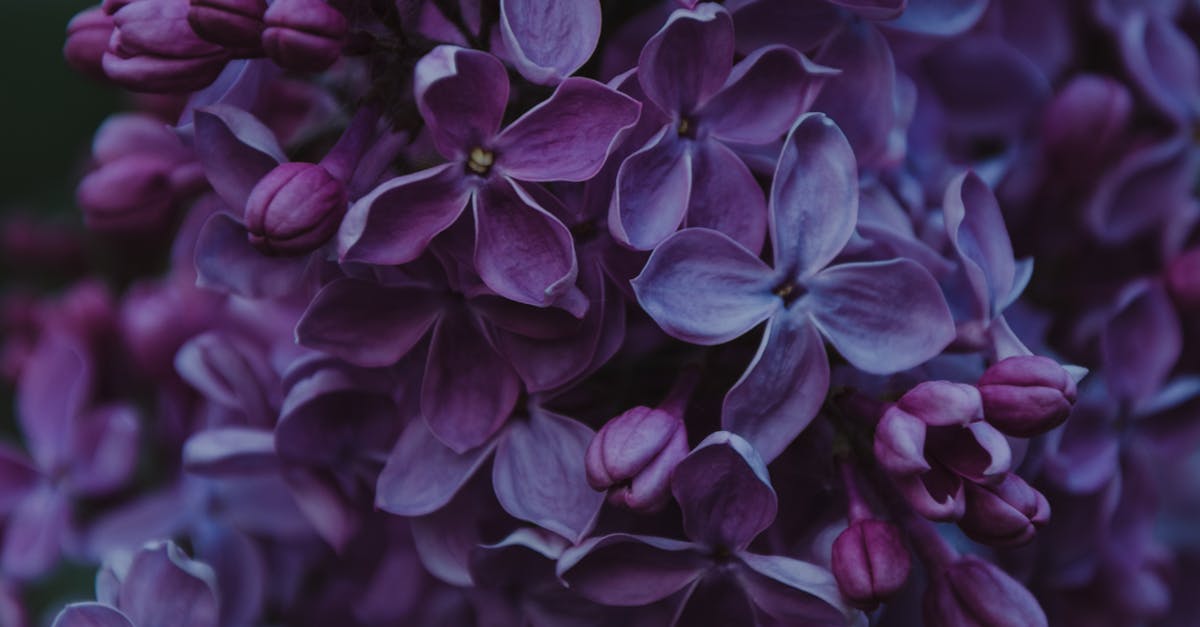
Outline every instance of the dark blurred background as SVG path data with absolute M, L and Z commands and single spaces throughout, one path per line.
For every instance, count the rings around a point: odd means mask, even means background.
M 0 0 L 0 24 L 6 25 L 4 37 L 0 37 L 0 214 L 6 217 L 15 213 L 53 213 L 78 223 L 79 217 L 73 206 L 73 191 L 85 163 L 92 134 L 101 120 L 121 106 L 121 97 L 116 89 L 99 85 L 71 71 L 63 61 L 62 52 L 66 24 L 75 13 L 97 2 L 87 0 Z

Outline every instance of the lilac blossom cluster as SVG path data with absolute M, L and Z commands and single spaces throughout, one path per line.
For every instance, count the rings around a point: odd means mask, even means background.
M 7 222 L 5 253 L 75 282 L 58 296 L 5 293 L 1 373 L 15 388 L 18 441 L 0 444 L 0 624 L 69 627 L 246 627 L 254 625 L 927 625 L 931 627 L 1195 625 L 1200 607 L 1200 225 L 1195 191 L 1200 175 L 1200 4 L 1183 0 L 657 0 L 105 0 L 68 24 L 64 57 L 79 72 L 133 92 L 135 107 L 100 126 L 76 197 L 92 239 L 37 223 Z M 35 608 L 28 592 L 68 562 L 98 565 L 94 596 Z M 89 264 L 93 241 L 107 245 L 109 264 Z

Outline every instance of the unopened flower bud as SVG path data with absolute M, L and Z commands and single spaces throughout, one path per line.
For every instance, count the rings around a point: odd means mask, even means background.
M 1030 437 L 1044 433 L 1062 424 L 1068 417 L 1076 397 L 1076 384 L 1068 372 L 1054 360 L 1045 357 L 1028 355 L 1009 357 L 988 368 L 979 381 L 978 389 L 981 396 L 986 420 L 1003 433 L 1016 437 Z
M 588 483 L 596 490 L 608 490 L 610 503 L 639 511 L 652 511 L 661 508 L 670 497 L 669 484 L 671 472 L 675 465 L 688 454 L 686 431 L 681 418 L 667 411 L 640 406 L 631 409 L 616 417 L 603 426 L 590 443 L 585 456 Z
M 191 0 L 187 19 L 196 34 L 207 41 L 234 49 L 255 50 L 261 47 L 261 39 L 264 28 L 264 15 L 267 9 L 266 0 Z
M 897 406 L 931 426 L 963 425 L 983 418 L 983 409 L 979 392 L 971 385 L 941 380 L 924 381 L 905 393 L 897 402 Z
M 113 15 L 115 28 L 102 62 L 105 74 L 112 80 L 133 91 L 159 93 L 169 93 L 193 91 L 208 85 L 216 78 L 230 58 L 230 54 L 222 47 L 200 38 L 187 22 L 188 0 L 136 0 L 118 8 Z
M 174 165 L 154 155 L 130 155 L 106 164 L 86 176 L 80 183 L 76 191 L 76 200 L 84 212 L 85 222 L 90 229 L 111 233 L 125 233 L 154 231 L 165 227 L 174 198 L 171 176 Z
M 1174 258 L 1168 265 L 1166 271 L 1166 283 L 1169 291 L 1177 304 L 1183 309 L 1189 311 L 1200 311 L 1200 248 L 1195 248 Z
M 834 541 L 831 567 L 841 593 L 851 605 L 867 611 L 872 610 L 903 587 L 911 568 L 911 558 L 903 542 L 899 529 L 889 522 L 872 519 L 863 519 L 852 522 Z
M 340 56 L 343 43 L 347 30 L 347 21 L 341 13 L 322 0 L 277 0 L 266 11 L 264 17 L 266 27 L 262 35 L 262 45 L 266 54 L 284 69 L 306 72 L 318 72 L 329 68 Z
M 1130 120 L 1133 101 L 1128 88 L 1120 82 L 1104 76 L 1081 74 L 1065 85 L 1048 105 L 1043 118 L 1043 136 L 1047 153 L 1054 163 L 1072 175 L 1086 175 L 1113 153 Z
M 939 572 L 933 573 L 924 600 L 924 616 L 927 627 L 960 627 L 967 625 L 982 627 L 1046 627 L 1048 623 L 1045 614 L 1035 598 L 1028 590 L 995 565 L 974 556 L 963 556 Z
M 92 78 L 102 80 L 106 78 L 102 65 L 102 59 L 106 50 L 114 28 L 114 21 L 98 6 L 83 11 L 74 16 L 67 26 L 67 36 L 63 51 L 64 56 L 68 64 L 77 71 Z
M 307 163 L 293 162 L 279 165 L 259 181 L 248 198 L 245 213 L 245 223 L 251 244 L 270 254 L 296 255 L 310 252 L 325 243 L 336 231 L 345 212 L 347 201 L 344 184 L 319 165 Z
M 994 546 L 1014 546 L 1024 544 L 1032 539 L 1037 530 L 1050 521 L 1050 506 L 1046 498 L 1017 475 L 1009 473 L 1001 482 L 993 486 L 971 483 L 966 484 L 966 509 L 958 524 L 968 536 L 979 542 Z

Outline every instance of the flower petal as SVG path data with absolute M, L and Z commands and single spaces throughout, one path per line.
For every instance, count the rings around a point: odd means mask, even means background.
M 185 471 L 202 476 L 223 476 L 236 477 L 275 469 L 277 465 L 273 432 L 269 430 L 239 427 L 224 427 L 200 431 L 189 437 L 183 449 L 182 459 Z
M 596 175 L 622 136 L 622 131 L 631 127 L 637 122 L 641 105 L 634 99 L 591 79 L 569 78 L 560 84 L 550 98 L 531 109 L 502 132 L 495 140 L 496 164 L 507 176 L 524 181 L 585 181 Z
M 35 486 L 39 478 L 39 472 L 31 464 L 25 454 L 7 443 L 0 443 L 0 517 L 6 517 Z
M 842 626 L 849 623 L 848 618 L 851 610 L 843 605 L 836 581 L 830 571 L 814 564 L 778 555 L 767 556 L 743 553 L 738 556 L 744 568 L 739 569 L 738 574 L 744 588 L 754 605 L 775 619 L 790 624 Z
M 64 607 L 55 618 L 52 627 L 136 627 L 133 623 L 123 614 L 119 610 L 100 603 L 88 602 L 70 604 Z
M 215 213 L 204 223 L 195 246 L 194 257 L 198 286 L 250 298 L 277 298 L 292 293 L 303 280 L 309 261 L 309 256 L 267 256 L 250 244 L 245 227 L 233 217 L 224 213 Z
M 49 485 L 44 484 L 28 494 L 16 508 L 7 523 L 4 535 L 0 566 L 6 574 L 19 579 L 32 579 L 45 574 L 59 562 L 64 544 L 70 531 L 70 504 L 62 493 Z
M 417 64 L 414 71 L 415 97 L 420 112 L 429 127 L 432 138 L 439 152 L 448 159 L 460 159 L 473 148 L 488 143 L 499 130 L 509 94 L 509 80 L 503 64 L 490 54 L 443 44 L 425 55 Z
M 16 393 L 17 418 L 25 438 L 25 444 L 37 466 L 43 471 L 57 469 L 70 462 L 73 452 L 69 450 L 69 435 L 72 423 L 91 399 L 93 372 L 91 358 L 75 338 L 62 331 L 49 329 L 43 333 L 21 371 Z
M 558 563 L 557 571 L 561 580 L 569 587 L 589 599 L 606 605 L 621 606 L 640 606 L 666 598 L 698 579 L 712 565 L 695 544 L 662 538 L 624 534 L 615 534 L 591 539 L 564 552 Z
M 778 504 L 764 461 L 748 442 L 736 434 L 720 431 L 709 436 L 675 467 L 671 477 L 671 490 L 682 511 L 684 528 L 689 538 L 713 549 L 740 551 L 775 520 Z
M 452 225 L 463 212 L 471 195 L 460 163 L 450 163 L 389 180 L 358 200 L 348 209 L 337 235 L 338 252 L 342 261 L 358 261 L 382 265 L 398 265 L 412 261 L 422 254 L 434 237 Z
M 687 226 L 712 229 L 724 233 L 752 252 L 757 253 L 761 251 L 767 227 L 766 200 L 758 183 L 744 162 L 729 148 L 717 141 L 704 141 L 693 144 L 692 159 L 692 175 L 693 185 L 687 209 Z
M 812 324 L 802 318 L 780 313 L 769 321 L 756 355 L 742 376 L 725 397 L 722 410 L 722 428 L 739 434 L 751 442 L 767 461 L 773 460 L 809 425 L 824 401 L 829 385 L 829 364 L 820 335 Z
M 668 113 L 690 113 L 720 90 L 731 70 L 734 51 L 733 19 L 725 8 L 715 3 L 705 3 L 693 10 L 678 10 L 671 14 L 666 23 L 644 46 L 638 61 L 638 76 L 644 92 L 655 104 Z
M 489 344 L 468 312 L 451 308 L 439 320 L 434 329 L 421 390 L 421 412 L 434 435 L 458 454 L 464 453 L 485 443 L 505 422 L 515 405 L 520 391 L 520 380 L 514 370 Z
M 767 46 L 756 51 L 735 66 L 724 88 L 707 103 L 699 114 L 709 125 L 713 136 L 725 141 L 755 144 L 765 144 L 777 140 L 789 130 L 803 112 L 807 111 L 821 86 L 830 78 L 838 74 L 837 70 L 814 63 L 802 54 L 787 46 Z
M 878 164 L 888 147 L 889 136 L 896 124 L 893 102 L 896 89 L 896 72 L 891 47 L 880 31 L 868 22 L 851 23 L 825 44 L 815 59 L 823 65 L 838 68 L 842 73 L 827 80 L 813 106 L 814 110 L 829 112 L 844 132 L 860 164 L 864 166 Z
M 709 345 L 722 343 L 740 336 L 770 316 L 782 303 L 771 291 L 773 275 L 770 269 L 752 253 L 722 233 L 698 228 L 684 230 L 670 237 L 654 251 L 642 272 L 632 283 L 639 302 L 649 315 L 669 334 L 687 342 Z
M 995 196 L 985 182 L 972 171 L 956 177 L 947 187 L 944 203 L 944 217 L 948 237 L 962 263 L 968 279 L 981 301 L 986 303 L 987 315 L 993 317 L 999 314 L 999 307 L 1007 300 L 1015 282 L 1016 270 L 1011 243 Z
M 287 160 L 272 131 L 250 113 L 230 105 L 216 104 L 195 111 L 195 143 L 196 153 L 215 192 L 236 215 L 241 215 L 251 191 L 262 178 L 279 164 Z
M 190 559 L 173 542 L 154 542 L 135 554 L 120 587 L 117 606 L 137 625 L 169 625 L 181 627 L 217 627 L 219 616 L 215 577 L 211 568 L 200 562 Z
M 502 507 L 513 516 L 531 522 L 577 543 L 591 530 L 605 497 L 588 485 L 584 465 L 584 454 L 594 434 L 592 430 L 577 421 L 535 408 L 527 420 L 518 420 L 513 423 L 497 449 L 492 476 L 495 493 Z
M 332 354 L 360 366 L 389 366 L 400 360 L 425 336 L 440 314 L 443 303 L 438 293 L 414 287 L 386 287 L 370 282 L 353 279 L 338 279 L 327 285 L 319 292 L 302 316 L 296 327 L 297 341 L 304 346 Z
M 898 17 L 906 8 L 907 0 L 829 0 L 835 4 L 848 8 L 864 19 L 875 21 L 889 20 Z
M 475 267 L 484 283 L 501 296 L 523 303 L 543 307 L 550 305 L 574 285 L 578 270 L 572 237 L 565 225 L 541 206 L 513 180 L 499 180 L 485 186 L 476 193 L 474 200 L 476 225 Z
M 619 168 L 609 208 L 609 225 L 614 239 L 636 250 L 650 250 L 679 228 L 687 211 L 693 182 L 691 155 L 673 135 L 671 127 L 667 126 L 645 146 L 625 159 Z
M 582 0 L 566 3 L 555 0 L 500 0 L 500 33 L 518 71 L 533 83 L 552 84 L 572 74 L 590 58 L 599 40 L 601 29 L 601 9 L 599 0 Z
M 930 35 L 940 37 L 949 37 L 965 32 L 978 22 L 988 7 L 988 0 L 908 0 L 905 10 L 898 18 L 887 23 L 887 27 L 922 35 Z
M 954 324 L 943 294 L 929 273 L 917 263 L 907 259 L 898 259 L 890 261 L 844 264 L 821 271 L 808 282 L 812 318 L 822 333 L 845 358 L 857 368 L 873 374 L 888 374 L 911 368 L 938 355 L 955 337 Z
M 140 428 L 136 409 L 130 404 L 110 404 L 90 410 L 76 422 L 73 447 L 75 454 L 68 476 L 74 492 L 83 495 L 98 495 L 110 492 L 124 485 L 132 475 L 138 460 L 138 451 Z
M 1182 328 L 1176 309 L 1161 282 L 1144 280 L 1132 283 L 1123 290 L 1100 337 L 1100 350 L 1106 373 L 1106 379 L 1115 397 L 1136 403 L 1148 399 L 1162 387 L 1179 359 L 1183 346 Z
M 495 438 L 482 445 L 459 455 L 438 441 L 423 421 L 414 419 L 405 429 L 388 459 L 378 479 L 376 491 L 376 507 L 399 516 L 421 516 L 435 511 L 447 504 L 490 455 L 496 444 Z
M 826 266 L 848 242 L 856 224 L 858 204 L 858 188 L 857 169 L 854 154 L 841 130 L 826 115 L 814 113 L 803 116 L 788 135 L 773 180 L 769 209 L 769 225 L 776 269 L 794 276 L 808 276 Z

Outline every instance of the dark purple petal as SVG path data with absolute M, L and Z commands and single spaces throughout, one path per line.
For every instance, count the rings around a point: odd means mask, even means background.
M 1200 167 L 1200 158 L 1191 149 L 1187 138 L 1178 134 L 1173 134 L 1161 140 L 1128 150 L 1111 169 L 1097 180 L 1084 204 L 1084 222 L 1096 237 L 1108 243 L 1120 243 L 1162 224 L 1170 214 L 1191 201 L 1191 186 Z
M 813 50 L 845 24 L 845 13 L 831 2 L 796 2 L 792 0 L 758 0 L 754 2 L 743 3 L 735 9 L 734 15 L 737 26 L 737 43 L 739 51 L 749 54 L 765 45 L 784 44 L 801 51 Z
M 507 176 L 524 181 L 584 181 L 596 175 L 622 135 L 621 131 L 631 127 L 637 122 L 641 105 L 632 98 L 593 80 L 581 78 L 569 78 L 561 83 L 550 98 L 531 109 L 505 129 L 495 140 L 496 164 Z
M 754 605 L 775 619 L 787 624 L 820 625 L 839 626 L 848 624 L 848 615 L 853 611 L 844 606 L 839 594 L 836 581 L 830 571 L 817 565 L 783 556 L 773 555 L 766 556 L 747 553 L 741 553 L 738 557 L 745 568 L 739 569 L 739 575 L 744 589 Z
M 420 516 L 437 510 L 449 502 L 453 497 L 489 456 L 496 444 L 495 438 L 474 449 L 458 454 L 439 442 L 422 420 L 413 420 L 403 432 L 378 479 L 376 494 L 376 506 L 385 511 L 402 516 Z
M 221 525 L 210 525 L 194 532 L 192 536 L 197 558 L 208 564 L 213 568 L 220 591 L 220 625 L 252 625 L 262 611 L 267 585 L 266 565 L 263 552 L 251 537 L 229 526 Z
M 896 90 L 896 72 L 891 47 L 876 27 L 868 23 L 861 22 L 848 25 L 822 47 L 816 58 L 822 65 L 838 68 L 842 73 L 827 80 L 813 106 L 814 110 L 829 112 L 845 134 L 859 162 L 865 167 L 876 164 L 881 160 L 888 147 L 889 136 L 896 124 L 893 102 Z
M 215 192 L 237 215 L 241 214 L 251 191 L 262 178 L 279 164 L 287 160 L 272 131 L 248 112 L 228 105 L 215 104 L 195 112 L 195 146 L 197 155 Z
M 652 537 L 621 534 L 616 534 L 591 539 L 577 546 L 567 549 L 559 560 L 557 570 L 561 580 L 584 597 L 606 605 L 639 606 L 663 599 L 698 579 L 713 563 L 701 554 L 699 547 L 691 543 Z
M 74 443 L 75 456 L 68 477 L 73 492 L 88 495 L 98 495 L 110 492 L 122 486 L 132 475 L 138 460 L 138 450 L 140 430 L 137 411 L 128 404 L 103 406 L 89 411 L 75 422 Z
M 931 627 L 953 627 L 972 624 L 999 627 L 1045 627 L 1048 623 L 1044 612 L 1031 592 L 997 566 L 976 556 L 969 555 L 961 558 L 940 572 L 933 574 L 924 599 L 924 622 Z
M 0 516 L 6 517 L 19 502 L 34 488 L 39 476 L 37 469 L 33 467 L 24 453 L 5 443 L 0 443 Z
M 721 233 L 705 229 L 687 229 L 670 237 L 654 251 L 641 274 L 632 281 L 641 307 L 668 333 L 682 340 L 699 344 L 719 344 L 740 336 L 767 318 L 781 306 L 781 300 L 771 292 L 773 277 L 771 270 L 751 252 Z
M 812 318 L 822 333 L 849 362 L 864 371 L 879 374 L 893 373 L 916 366 L 938 355 L 956 337 L 952 317 L 940 288 L 924 268 L 909 259 L 897 259 L 892 261 L 845 264 L 827 269 L 819 273 L 808 282 Z
M 296 337 L 301 345 L 329 353 L 361 366 L 391 366 L 410 351 L 427 333 L 442 311 L 443 303 L 439 294 L 415 287 L 388 287 L 354 279 L 339 279 L 326 286 L 316 296 L 297 324 Z
M 694 179 L 691 164 L 691 155 L 673 135 L 672 128 L 668 126 L 645 146 L 625 159 L 619 168 L 609 210 L 609 225 L 614 239 L 636 250 L 650 250 L 679 228 L 686 214 Z
M 709 436 L 675 467 L 671 480 L 671 490 L 682 510 L 684 528 L 690 539 L 717 550 L 740 551 L 774 521 L 778 504 L 764 461 L 749 443 L 736 434 L 722 431 Z
M 223 213 L 216 213 L 207 220 L 201 230 L 195 249 L 195 263 L 197 274 L 197 285 L 250 298 L 276 298 L 292 293 L 303 280 L 309 261 L 307 256 L 274 257 L 265 255 L 249 242 L 246 229 L 235 218 Z
M 687 210 L 687 226 L 721 231 L 755 254 L 761 250 L 767 227 L 766 200 L 758 183 L 746 165 L 731 149 L 717 141 L 694 142 L 691 154 L 692 187 Z
M 708 102 L 697 115 L 708 124 L 713 136 L 725 141 L 755 144 L 764 144 L 777 140 L 789 130 L 801 114 L 808 110 L 822 85 L 837 75 L 836 70 L 816 64 L 795 50 L 785 46 L 770 46 L 759 49 L 736 65 L 723 89 Z
M 501 513 L 496 503 L 487 477 L 479 476 L 471 479 L 452 499 L 448 504 L 429 514 L 413 518 L 410 522 L 414 547 L 423 566 L 433 576 L 447 583 L 458 586 L 472 586 L 470 567 L 471 554 L 486 541 L 480 536 L 496 514 Z
M 689 114 L 720 90 L 731 70 L 734 51 L 733 25 L 731 17 L 725 8 L 713 3 L 706 3 L 690 11 L 681 9 L 674 12 L 660 31 L 647 42 L 640 55 L 638 65 L 639 80 L 646 95 L 663 110 L 675 114 Z
M 1116 397 L 1136 402 L 1148 398 L 1163 385 L 1181 355 L 1183 343 L 1179 318 L 1161 281 L 1139 281 L 1123 290 L 1112 316 L 1100 337 L 1100 348 L 1109 384 Z
M 196 493 L 179 484 L 154 492 L 147 492 L 129 503 L 111 509 L 92 522 L 84 543 L 87 554 L 95 560 L 114 552 L 134 550 L 150 539 L 175 536 L 188 526 L 192 517 L 196 514 L 195 500 Z
M 444 45 L 436 48 L 420 60 L 415 69 L 415 93 L 418 107 L 432 134 L 433 140 L 441 154 L 450 159 L 457 159 L 466 155 L 473 148 L 490 141 L 499 130 L 509 93 L 509 80 L 503 64 L 496 58 L 484 52 Z
M 136 627 L 126 616 L 116 609 L 99 603 L 88 602 L 69 604 L 59 612 L 51 627 Z
M 382 265 L 396 265 L 409 262 L 421 255 L 434 237 L 452 225 L 466 208 L 470 194 L 461 163 L 450 163 L 389 180 L 355 202 L 348 210 L 337 235 L 338 250 L 342 261 L 358 261 Z
M 183 464 L 186 471 L 203 476 L 217 477 L 222 476 L 236 477 L 276 469 L 277 465 L 273 432 L 264 429 L 237 427 L 223 427 L 204 430 L 192 435 L 185 444 L 182 455 Z
M 722 410 L 722 427 L 749 440 L 766 460 L 773 460 L 808 426 L 824 401 L 829 385 L 829 364 L 820 334 L 808 320 L 782 313 L 772 318 L 768 323 L 757 352 L 744 374 L 726 395 Z
M 444 443 L 457 453 L 464 453 L 485 443 L 504 423 L 515 406 L 520 389 L 520 380 L 514 370 L 489 344 L 467 312 L 451 310 L 440 318 L 434 329 L 421 392 L 421 411 L 431 431 Z
M 218 331 L 208 331 L 190 338 L 176 353 L 174 362 L 176 372 L 211 403 L 233 410 L 240 410 L 254 423 L 267 428 L 274 422 L 278 379 L 262 348 L 240 337 Z
M 889 20 L 898 17 L 906 8 L 908 0 L 829 0 L 833 3 L 850 9 L 864 19 L 875 21 Z
M 998 316 L 1000 306 L 1008 297 L 1013 287 L 1016 273 L 1011 244 L 997 200 L 984 181 L 972 172 L 957 176 L 947 188 L 944 199 L 944 217 L 948 236 L 961 260 L 968 279 L 981 302 L 986 303 L 988 317 Z
M 957 35 L 971 28 L 983 15 L 988 6 L 988 0 L 909 0 L 904 12 L 899 18 L 888 22 L 889 27 L 921 35 L 930 35 L 942 37 Z
M 140 626 L 169 625 L 181 627 L 217 627 L 219 616 L 215 576 L 212 570 L 206 565 L 190 559 L 172 542 L 152 544 L 136 553 L 121 583 L 118 599 L 118 607 L 129 616 L 133 623 Z
M 1165 15 L 1151 14 L 1132 16 L 1119 22 L 1117 35 L 1120 50 L 1129 77 L 1156 108 L 1181 121 L 1193 120 L 1198 112 L 1197 105 L 1200 95 L 1200 62 L 1194 42 L 1173 20 Z
M 601 28 L 601 9 L 599 0 L 584 0 L 568 3 L 551 0 L 500 0 L 500 33 L 518 71 L 526 78 L 535 83 L 552 84 L 572 74 L 590 58 L 599 40 Z
M 71 424 L 90 400 L 93 374 L 89 357 L 75 339 L 62 332 L 51 330 L 42 335 L 22 370 L 16 393 L 17 418 L 25 437 L 25 444 L 37 466 L 44 472 L 59 468 L 71 461 L 68 436 Z
M 839 591 L 848 602 L 858 608 L 869 611 L 899 592 L 906 582 L 911 570 L 911 558 L 900 529 L 890 522 L 868 518 L 852 521 L 845 531 L 839 534 L 832 547 L 831 569 L 836 579 Z
M 513 421 L 497 450 L 493 468 L 493 484 L 497 498 L 504 509 L 517 518 L 529 521 L 578 543 L 590 530 L 605 498 L 588 485 L 583 456 L 595 432 L 577 421 L 541 410 L 534 410 L 528 419 Z
M 963 515 L 965 507 L 964 501 L 965 497 L 963 481 L 959 476 L 939 465 L 934 465 L 930 471 L 920 475 L 894 477 L 895 484 L 899 491 L 918 514 L 934 521 L 955 521 Z
M 363 512 L 360 503 L 356 502 L 353 495 L 348 496 L 343 479 L 330 470 L 300 466 L 285 466 L 282 475 L 296 504 L 319 535 L 337 551 L 342 552 L 362 525 Z
M 29 494 L 19 503 L 9 519 L 4 534 L 0 563 L 5 573 L 20 579 L 36 578 L 48 572 L 59 560 L 70 529 L 70 505 L 63 494 L 52 486 L 43 484 Z
M 798 277 L 811 275 L 828 264 L 847 243 L 854 231 L 858 206 L 857 168 L 853 151 L 839 128 L 825 114 L 806 114 L 798 121 L 786 140 L 773 180 L 768 217 L 776 269 Z
M 551 304 L 574 285 L 578 270 L 572 238 L 569 230 L 555 217 L 541 206 L 514 181 L 506 179 L 490 183 L 477 191 L 474 198 L 476 245 L 474 262 L 480 277 L 495 293 L 518 302 L 543 307 Z

